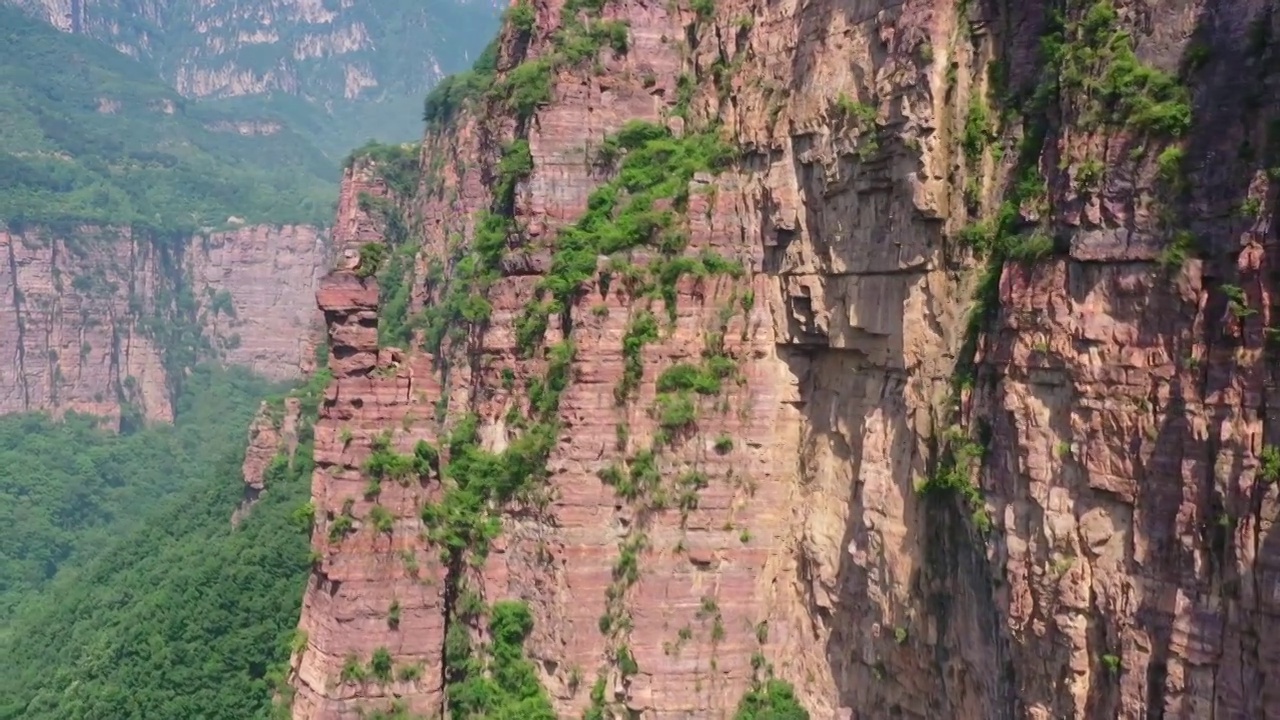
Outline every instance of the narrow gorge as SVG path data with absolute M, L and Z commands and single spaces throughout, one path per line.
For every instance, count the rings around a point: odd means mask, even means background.
M 522 0 L 512 6 L 490 55 L 431 94 L 421 149 L 359 161 L 347 172 L 335 236 L 344 261 L 320 283 L 332 375 L 315 428 L 313 559 L 291 671 L 293 718 L 355 718 L 369 712 L 430 717 L 740 718 L 770 702 L 802 705 L 813 718 L 1280 718 L 1275 673 L 1280 550 L 1273 535 L 1280 453 L 1267 409 L 1274 394 L 1275 178 L 1280 177 L 1274 5 L 1260 0 L 807 2 Z

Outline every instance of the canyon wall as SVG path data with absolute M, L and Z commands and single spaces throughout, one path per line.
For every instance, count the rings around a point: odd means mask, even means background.
M 200 359 L 214 359 L 248 368 L 273 380 L 295 378 L 312 366 L 320 326 L 313 299 L 319 273 L 331 263 L 322 230 L 306 226 L 249 226 L 201 237 L 160 240 L 119 229 L 83 227 L 70 232 L 36 228 L 0 233 L 0 344 L 5 356 L 0 372 L 0 413 L 40 410 L 86 412 L 118 421 L 124 415 L 165 421 L 172 419 L 174 393 L 187 367 Z
M 378 213 L 352 196 L 388 194 L 367 165 L 347 175 L 337 238 L 348 260 L 320 283 L 333 375 L 316 427 L 314 567 L 299 624 L 306 642 L 293 658 L 294 718 L 355 718 L 376 707 L 430 715 L 465 702 L 461 687 L 509 658 L 510 637 L 485 624 L 503 601 L 523 602 L 534 622 L 523 647 L 558 717 L 731 718 L 744 695 L 785 679 L 814 718 L 1280 718 L 1274 687 L 1280 553 L 1272 533 L 1280 474 L 1280 432 L 1269 423 L 1276 239 L 1271 224 L 1279 154 L 1272 7 L 1260 0 L 1049 3 L 948 0 L 676 4 L 626 0 L 599 5 L 538 0 L 514 12 L 501 37 L 497 74 L 460 114 L 439 118 L 424 140 L 418 191 Z M 373 271 L 380 229 L 392 217 L 408 228 L 412 272 Z M 380 348 L 379 327 L 395 321 L 383 286 L 411 283 L 412 342 Z

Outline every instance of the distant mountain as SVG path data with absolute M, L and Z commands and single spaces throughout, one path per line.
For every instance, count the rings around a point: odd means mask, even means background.
M 246 122 L 234 113 L 189 101 L 160 82 L 145 65 L 91 39 L 64 34 L 7 6 L 0 9 L 0 142 L 0 221 L 12 224 L 88 224 L 142 227 L 168 232 L 185 232 L 224 225 L 233 215 L 247 222 L 325 224 L 329 220 L 337 169 L 309 141 L 276 122 Z
M 66 32 L 92 36 L 143 62 L 186 98 L 219 98 L 244 121 L 253 121 L 267 111 L 278 113 L 334 158 L 372 136 L 384 140 L 412 140 L 420 134 L 421 101 L 426 92 L 444 75 L 468 68 L 497 29 L 502 2 L 493 0 L 2 0 Z

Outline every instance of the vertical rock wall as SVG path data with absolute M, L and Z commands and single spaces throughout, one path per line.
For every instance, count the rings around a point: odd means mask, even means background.
M 85 412 L 118 419 L 123 405 L 147 419 L 172 419 L 172 390 L 183 368 L 198 357 L 214 357 L 276 379 L 297 377 L 312 360 L 319 321 L 313 301 L 318 273 L 330 262 L 320 230 L 308 227 L 252 227 L 166 244 L 113 228 L 80 228 L 68 233 L 37 229 L 0 233 L 0 351 L 6 354 L 0 370 L 0 413 L 39 410 Z
M 1268 554 L 1280 460 L 1268 422 L 1273 166 L 1273 19 L 1262 3 L 822 2 L 763 5 L 723 0 L 710 9 L 631 0 L 606 4 L 598 19 L 626 21 L 626 52 L 604 48 L 583 64 L 555 64 L 550 97 L 525 119 L 493 96 L 424 143 L 424 184 L 410 205 L 421 247 L 415 307 L 446 307 L 468 244 L 483 231 L 485 211 L 512 216 L 499 275 L 484 287 L 488 317 L 466 324 L 434 354 L 377 348 L 377 282 L 344 267 L 321 284 L 336 379 L 317 425 L 317 566 L 300 619 L 310 643 L 295 658 L 295 718 L 350 718 L 397 701 L 417 714 L 439 712 L 450 675 L 448 629 L 466 620 L 454 590 L 464 584 L 484 601 L 524 600 L 537 621 L 526 648 L 561 717 L 731 717 L 742 695 L 770 673 L 791 682 L 814 718 L 1273 717 L 1275 565 Z M 559 245 L 615 170 L 598 151 L 633 119 L 664 125 L 678 138 L 713 126 L 740 151 L 729 170 L 696 173 L 679 214 L 686 258 L 716 256 L 743 264 L 746 273 L 684 274 L 667 294 L 638 292 L 627 267 L 661 267 L 653 245 L 599 263 L 530 355 L 522 345 L 531 306 L 548 300 L 546 279 L 564 271 Z M 573 341 L 568 383 L 555 408 L 556 432 L 537 491 L 501 511 L 502 535 L 467 568 L 443 562 L 419 516 L 451 489 L 448 467 L 367 497 L 364 462 L 380 444 L 408 454 L 419 440 L 437 444 L 474 413 L 482 447 L 497 454 L 520 444 L 562 339 Z M 738 372 L 716 392 L 696 398 L 695 420 L 673 432 L 659 398 L 664 370 L 712 355 L 732 359 Z M 562 4 L 536 1 L 532 31 L 504 30 L 499 78 L 557 52 Z M 381 650 L 416 672 L 383 683 L 343 671 Z M 657 486 L 641 497 L 625 496 L 619 484 L 652 450 Z M 523 141 L 531 161 L 505 207 L 502 181 Z M 656 339 L 624 351 L 644 311 L 659 319 Z M 616 388 L 639 358 L 638 383 L 619 400 Z M 376 505 L 395 517 L 390 531 L 375 526 Z

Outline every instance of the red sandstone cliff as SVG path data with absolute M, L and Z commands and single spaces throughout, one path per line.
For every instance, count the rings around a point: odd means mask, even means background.
M 319 321 L 312 300 L 319 275 L 330 262 L 321 231 L 315 228 L 253 226 L 184 240 L 171 248 L 121 230 L 85 227 L 69 233 L 34 229 L 19 233 L 0 232 L 0 353 L 0 413 L 34 410 L 77 411 L 117 419 L 124 405 L 150 419 L 169 420 L 172 416 L 170 388 L 182 366 L 197 357 L 209 357 L 244 366 L 273 379 L 295 378 L 312 362 Z
M 414 308 L 447 309 L 489 213 L 511 217 L 499 272 L 472 287 L 489 302 L 481 320 L 456 321 L 439 350 L 378 348 L 378 280 L 359 277 L 353 260 L 320 283 L 335 376 L 316 424 L 316 563 L 299 624 L 309 640 L 294 660 L 294 718 L 351 718 L 394 701 L 423 716 L 440 711 L 450 676 L 449 630 L 463 624 L 478 644 L 485 634 L 461 609 L 458 590 L 528 602 L 537 623 L 526 647 L 561 717 L 729 717 L 751 684 L 769 671 L 792 683 L 814 718 L 1280 718 L 1274 683 L 1279 552 L 1274 546 L 1280 432 L 1270 424 L 1274 192 L 1274 22 L 1262 3 L 1068 3 L 1065 28 L 1051 25 L 1049 3 L 873 2 L 760 5 L 722 0 L 711 7 L 627 1 L 605 4 L 602 18 L 627 21 L 625 53 L 604 47 L 582 63 L 555 63 L 549 96 L 525 119 L 498 90 L 423 144 L 423 184 L 406 205 L 419 249 Z M 564 307 L 538 313 L 564 267 L 566 227 L 591 212 L 589 198 L 617 169 L 598 155 L 608 137 L 638 118 L 671 128 L 676 138 L 711 129 L 740 151 L 728 169 L 695 173 L 673 225 L 688 237 L 678 255 L 740 261 L 746 273 L 687 273 L 661 293 L 657 241 L 600 262 Z M 534 489 L 493 511 L 502 526 L 487 555 L 471 546 L 458 564 L 423 523 L 457 486 L 448 436 L 475 414 L 479 447 L 502 458 L 542 426 L 555 429 Z M 538 0 L 532 32 L 505 28 L 498 77 L 510 79 L 566 41 L 561 3 Z M 693 399 L 694 420 L 673 427 L 663 370 L 712 357 L 732 361 L 732 379 Z M 381 448 L 408 455 L 423 440 L 440 449 L 442 466 L 369 492 L 368 458 Z M 382 649 L 410 672 L 379 683 L 343 670 Z M 551 421 L 537 407 L 568 339 L 573 352 Z M 378 224 L 348 207 L 338 242 L 358 249 Z M 501 187 L 522 140 L 531 160 L 504 199 Z M 521 344 L 538 316 L 548 325 L 532 353 Z M 634 343 L 646 311 L 659 321 L 656 336 Z M 639 473 L 643 492 L 619 490 Z

